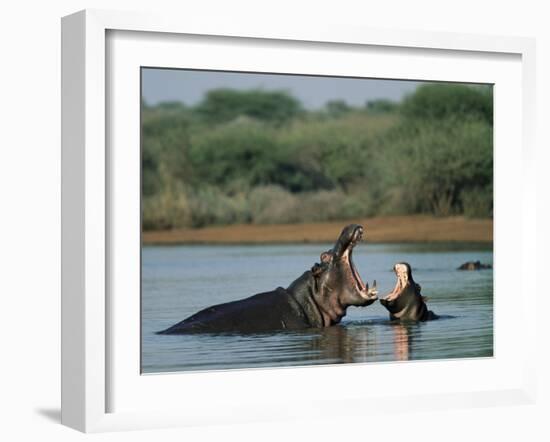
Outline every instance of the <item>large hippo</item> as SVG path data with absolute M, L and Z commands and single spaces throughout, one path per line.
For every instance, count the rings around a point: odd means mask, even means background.
M 384 298 L 380 299 L 381 304 L 389 311 L 391 320 L 414 321 L 424 321 L 433 319 L 437 319 L 437 315 L 428 309 L 425 302 L 426 298 L 420 294 L 421 287 L 413 280 L 411 266 L 407 263 L 397 263 L 394 267 L 394 271 L 397 277 L 397 282 L 393 291 Z
M 209 307 L 158 333 L 163 334 L 209 333 L 229 332 L 249 333 L 288 329 L 294 330 L 315 327 L 327 327 L 340 322 L 348 306 L 366 306 L 372 304 L 377 298 L 376 288 L 369 289 L 363 282 L 352 261 L 352 252 L 355 245 L 361 240 L 363 233 L 363 226 L 353 224 L 345 227 L 332 249 L 321 254 L 320 261 L 293 282 L 286 289 L 279 287 L 272 291 L 258 294 L 247 298 Z

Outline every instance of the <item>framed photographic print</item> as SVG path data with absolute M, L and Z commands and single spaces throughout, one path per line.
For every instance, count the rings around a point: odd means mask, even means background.
M 141 345 L 142 373 L 429 359 L 493 357 L 492 188 L 493 176 L 492 85 L 388 80 L 348 77 L 232 72 L 141 67 L 141 172 L 142 180 Z M 367 245 L 358 245 L 363 236 Z
M 63 18 L 63 43 L 62 422 L 83 431 L 254 421 L 288 417 L 329 416 L 322 405 L 334 401 L 342 414 L 363 413 L 367 410 L 426 409 L 531 401 L 534 379 L 530 356 L 534 327 L 527 310 L 536 292 L 526 275 L 529 251 L 535 248 L 529 168 L 532 159 L 530 129 L 533 101 L 533 42 L 527 39 L 353 29 L 283 28 L 235 24 L 217 25 L 136 14 L 88 10 Z M 320 383 L 339 385 L 338 391 L 319 389 Z M 403 382 L 367 381 L 386 378 Z

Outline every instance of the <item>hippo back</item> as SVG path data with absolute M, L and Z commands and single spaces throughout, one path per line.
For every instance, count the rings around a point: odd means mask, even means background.
M 163 331 L 158 334 L 213 333 L 236 332 L 242 333 L 251 332 L 262 332 L 279 329 L 303 329 L 311 326 L 307 317 L 302 308 L 288 291 L 280 287 L 272 291 L 258 294 L 248 298 L 216 305 L 206 308 Z

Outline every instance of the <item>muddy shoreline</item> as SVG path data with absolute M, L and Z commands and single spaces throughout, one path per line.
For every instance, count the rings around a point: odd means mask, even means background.
M 493 239 L 493 219 L 470 219 L 463 217 L 437 217 L 416 215 L 414 216 L 393 216 L 318 223 L 261 225 L 242 225 L 216 226 L 197 229 L 181 229 L 143 232 L 142 241 L 143 245 L 198 244 L 248 244 L 275 243 L 316 243 L 333 242 L 345 224 L 353 222 L 362 224 L 366 230 L 364 240 L 374 243 L 415 242 L 458 242 L 491 243 Z

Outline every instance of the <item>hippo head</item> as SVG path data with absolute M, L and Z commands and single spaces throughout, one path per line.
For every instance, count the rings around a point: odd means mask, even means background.
M 313 267 L 311 271 L 315 279 L 315 300 L 325 319 L 325 323 L 330 319 L 329 323 L 338 323 L 344 315 L 348 306 L 368 306 L 377 300 L 377 292 L 375 286 L 371 289 L 362 280 L 353 262 L 352 257 L 353 248 L 362 238 L 364 229 L 361 225 L 352 224 L 345 227 L 332 249 L 321 254 L 320 258 L 321 262 Z
M 397 279 L 395 287 L 391 293 L 384 298 L 380 299 L 380 303 L 388 310 L 393 317 L 398 318 L 406 316 L 412 309 L 416 309 L 417 305 L 423 303 L 423 298 L 420 294 L 421 287 L 413 279 L 411 266 L 407 263 L 402 262 L 394 265 L 394 270 Z
M 405 262 L 399 262 L 393 266 L 393 270 L 397 279 L 395 287 L 391 293 L 384 298 L 380 299 L 380 303 L 390 311 L 390 313 L 395 313 L 399 308 L 398 304 L 400 304 L 398 301 L 403 294 L 408 290 L 412 290 L 414 292 L 418 287 L 418 292 L 420 292 L 420 286 L 415 283 L 413 279 L 411 266 Z

